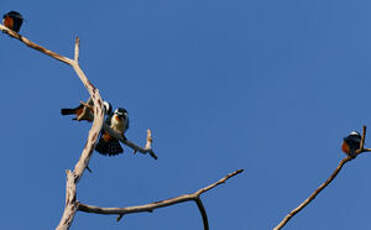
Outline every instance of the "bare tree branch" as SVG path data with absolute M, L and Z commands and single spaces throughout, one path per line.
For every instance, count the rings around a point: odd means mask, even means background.
M 355 152 L 354 157 L 353 157 L 349 155 L 342 159 L 339 164 L 336 168 L 335 170 L 326 181 L 317 188 L 309 197 L 296 208 L 293 210 L 287 215 L 284 218 L 277 226 L 272 229 L 277 230 L 278 230 L 285 226 L 289 220 L 299 212 L 305 207 L 313 200 L 315 199 L 317 195 L 333 181 L 345 164 L 364 152 L 370 152 L 371 150 L 371 149 L 364 148 L 365 139 L 366 133 L 366 126 L 363 126 L 363 133 L 361 139 L 360 149 L 359 149 Z
M 12 37 L 19 40 L 26 45 L 47 55 L 64 63 L 71 65 L 73 61 L 69 58 L 65 57 L 54 52 L 43 47 L 32 42 L 28 39 L 13 31 L 4 26 L 5 25 L 0 24 L 0 30 Z
M 156 160 L 158 159 L 157 155 L 154 153 L 151 147 L 152 140 L 151 131 L 149 128 L 147 131 L 147 135 L 145 148 L 143 148 L 130 141 L 124 136 L 120 134 L 112 129 L 105 123 L 104 122 L 103 127 L 104 131 L 108 132 L 110 135 L 117 139 L 124 144 L 128 146 L 134 150 L 134 153 L 139 152 L 143 154 L 150 154 L 150 156 Z
M 151 212 L 155 209 L 168 206 L 187 201 L 195 201 L 201 213 L 205 230 L 209 229 L 206 211 L 200 198 L 200 195 L 223 183 L 230 178 L 238 174 L 243 172 L 243 169 L 238 170 L 226 176 L 215 183 L 199 190 L 192 194 L 187 194 L 170 199 L 156 202 L 150 204 L 123 208 L 103 208 L 82 204 L 77 201 L 76 190 L 77 183 L 82 176 L 85 169 L 89 170 L 88 165 L 101 129 L 104 125 L 104 130 L 108 132 L 113 136 L 125 144 L 134 149 L 135 152 L 139 151 L 144 154 L 149 153 L 154 159 L 158 159 L 151 147 L 152 141 L 151 130 L 147 129 L 147 135 L 145 149 L 127 140 L 124 136 L 117 133 L 104 123 L 104 113 L 103 102 L 98 90 L 88 79 L 82 70 L 79 64 L 79 48 L 80 40 L 76 37 L 75 46 L 74 59 L 67 58 L 30 41 L 30 40 L 11 30 L 0 24 L 0 30 L 12 37 L 17 39 L 26 45 L 51 57 L 57 60 L 72 66 L 78 76 L 88 91 L 93 102 L 94 107 L 87 106 L 91 104 L 90 100 L 84 107 L 84 113 L 93 116 L 93 123 L 88 136 L 87 141 L 80 157 L 73 170 L 66 170 L 66 195 L 65 208 L 59 224 L 56 228 L 58 230 L 68 230 L 72 224 L 75 215 L 78 210 L 80 211 L 104 214 L 114 214 L 119 215 L 117 220 L 120 220 L 123 215 L 131 213 L 144 212 L 148 211 Z M 93 114 L 87 112 L 89 109 Z
M 76 186 L 74 173 L 69 170 L 66 170 L 67 179 L 66 188 L 66 194 L 65 209 L 63 213 L 63 215 L 59 224 L 57 228 L 58 229 L 62 230 L 63 229 L 69 229 L 69 228 L 72 224 L 74 217 L 78 207 L 78 203 L 76 201 Z
M 76 39 L 75 44 L 75 48 L 74 59 L 75 63 L 79 63 L 79 52 L 80 40 L 77 36 Z
M 208 221 L 207 213 L 203 204 L 200 198 L 196 199 L 195 200 L 195 201 L 197 205 L 203 220 L 204 228 L 204 230 L 209 230 L 209 226 Z
M 76 185 L 87 167 L 91 156 L 94 150 L 96 142 L 104 121 L 104 116 L 103 103 L 99 91 L 88 79 L 80 67 L 78 62 L 79 52 L 79 38 L 76 39 L 75 46 L 75 55 L 74 60 L 71 59 L 58 54 L 39 45 L 34 43 L 28 39 L 13 31 L 0 24 L 0 30 L 4 32 L 12 37 L 17 39 L 26 45 L 47 55 L 57 60 L 72 66 L 78 76 L 88 91 L 94 103 L 94 120 L 88 136 L 87 141 L 81 155 L 79 160 L 75 166 L 74 171 L 67 170 L 66 195 L 66 203 L 64 212 L 59 224 L 56 229 L 59 230 L 66 230 L 70 228 L 77 209 L 76 196 Z
M 153 152 L 151 145 L 152 145 L 152 138 L 151 131 L 152 130 L 148 129 L 147 130 L 146 144 L 144 148 L 141 147 L 132 142 L 127 139 L 126 138 L 122 140 L 120 139 L 124 144 L 134 149 L 134 153 L 139 152 L 143 154 L 147 154 L 147 153 L 153 158 L 156 160 L 158 159 L 157 155 Z
M 234 172 L 227 175 L 218 181 L 191 194 L 186 194 L 165 200 L 155 202 L 148 204 L 136 206 L 132 206 L 121 208 L 104 208 L 85 204 L 78 202 L 78 210 L 81 211 L 91 213 L 111 215 L 120 215 L 117 219 L 119 221 L 123 215 L 134 213 L 147 212 L 151 212 L 156 209 L 173 205 L 184 202 L 191 201 L 195 201 L 199 209 L 202 216 L 205 230 L 209 230 L 206 211 L 205 210 L 200 199 L 200 195 L 208 191 L 225 182 L 230 178 L 234 176 L 243 172 L 243 169 L 239 169 Z

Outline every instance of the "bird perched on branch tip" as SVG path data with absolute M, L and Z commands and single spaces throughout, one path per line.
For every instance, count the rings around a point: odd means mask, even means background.
M 359 149 L 360 148 L 361 138 L 361 134 L 356 131 L 352 131 L 348 136 L 343 138 L 342 149 L 343 152 L 352 157 L 354 157 L 355 151 Z
M 101 135 L 99 141 L 96 146 L 96 151 L 103 155 L 114 156 L 112 155 L 117 155 L 123 152 L 123 150 L 119 142 L 120 141 L 109 134 L 109 133 L 103 130 L 102 129 Z M 111 116 L 108 116 L 105 122 L 111 128 L 116 132 L 117 132 L 124 137 L 124 133 L 129 129 L 129 118 L 126 109 L 122 108 L 117 108 Z
M 19 32 L 24 19 L 23 20 L 23 16 L 19 13 L 15 11 L 11 11 L 4 15 L 3 14 L 3 18 L 2 22 L 4 26 L 18 33 Z

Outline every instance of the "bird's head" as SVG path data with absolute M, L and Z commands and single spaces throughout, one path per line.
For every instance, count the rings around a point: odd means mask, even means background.
M 360 133 L 356 131 L 352 131 L 349 135 L 350 136 L 356 136 L 361 137 Z
M 127 109 L 121 108 L 117 108 L 114 112 L 114 114 L 121 118 L 126 118 L 128 115 L 127 111 L 125 110 Z
M 22 20 L 23 20 L 23 16 L 19 13 L 15 11 L 11 11 L 9 12 L 3 16 L 3 18 L 8 17 L 16 18 Z

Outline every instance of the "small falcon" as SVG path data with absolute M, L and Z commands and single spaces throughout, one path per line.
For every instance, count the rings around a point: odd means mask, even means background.
M 2 22 L 4 26 L 18 33 L 19 32 L 24 19 L 23 18 L 21 14 L 15 11 L 11 11 L 9 12 L 3 16 L 3 18 Z
M 343 138 L 342 149 L 342 151 L 348 155 L 353 157 L 356 150 L 357 150 L 360 148 L 361 138 L 361 134 L 356 131 L 352 131 L 348 136 Z
M 110 134 L 102 130 L 101 135 L 99 141 L 96 146 L 96 151 L 103 155 L 114 156 L 112 155 L 117 155 L 124 152 L 118 140 L 110 135 Z M 114 111 L 113 115 L 109 116 L 105 121 L 107 125 L 115 131 L 119 133 L 123 136 L 126 131 L 128 130 L 129 126 L 129 120 L 127 111 L 123 108 L 119 108 Z
M 80 105 L 74 108 L 62 108 L 61 110 L 61 114 L 65 116 L 66 115 L 74 115 L 77 116 L 72 119 L 81 121 L 78 119 L 83 112 L 84 108 L 84 106 L 85 105 L 81 104 Z M 103 103 L 105 110 L 105 114 L 110 115 L 111 115 L 112 111 L 112 106 L 109 102 L 105 101 Z M 87 120 L 88 122 L 92 122 L 93 120 L 92 121 L 93 116 L 88 117 L 88 116 L 83 119 L 80 120 Z M 88 104 L 93 106 L 93 102 L 91 99 L 88 103 Z

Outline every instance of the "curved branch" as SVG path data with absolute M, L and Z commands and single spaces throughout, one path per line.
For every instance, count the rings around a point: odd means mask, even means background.
M 121 208 L 106 208 L 95 206 L 85 204 L 78 202 L 78 210 L 81 211 L 90 213 L 110 215 L 120 215 L 117 219 L 119 221 L 123 215 L 134 213 L 147 212 L 151 212 L 156 209 L 173 205 L 184 202 L 191 201 L 195 201 L 197 204 L 203 219 L 204 225 L 204 229 L 208 230 L 207 216 L 204 208 L 200 199 L 200 195 L 208 191 L 225 182 L 230 178 L 234 176 L 243 172 L 245 170 L 240 169 L 224 177 L 218 181 L 191 194 L 186 194 L 165 200 L 155 202 L 143 205 L 136 206 L 132 206 Z
M 196 199 L 195 201 L 198 207 L 202 217 L 204 226 L 204 230 L 209 230 L 209 226 L 208 221 L 207 213 L 202 202 L 200 198 Z
M 364 152 L 370 152 L 371 150 L 371 149 L 364 148 L 365 139 L 366 133 L 366 126 L 363 126 L 363 133 L 361 139 L 360 149 L 358 149 L 355 153 L 354 157 L 349 155 L 343 159 L 342 159 L 338 165 L 335 170 L 326 181 L 317 188 L 309 197 L 296 208 L 293 210 L 287 215 L 284 218 L 277 226 L 272 229 L 274 230 L 278 230 L 285 226 L 289 220 L 299 212 L 305 207 L 313 200 L 315 199 L 317 195 L 333 181 L 345 164 L 353 159 L 360 154 Z

